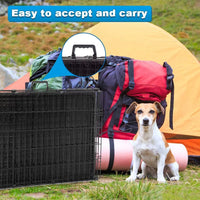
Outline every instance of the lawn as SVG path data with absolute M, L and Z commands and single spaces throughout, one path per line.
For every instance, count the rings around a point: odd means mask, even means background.
M 200 199 L 200 166 L 195 166 L 189 165 L 186 170 L 180 173 L 181 177 L 180 181 L 176 182 L 168 182 L 165 184 L 159 184 L 154 180 L 147 180 L 147 179 L 133 183 L 128 183 L 124 181 L 128 177 L 128 173 L 115 173 L 107 174 L 101 173 L 103 174 L 99 176 L 99 180 L 95 181 L 88 182 L 70 183 L 36 186 L 32 187 L 24 187 L 11 189 L 1 190 L 0 193 L 0 199 L 6 200 L 17 199 L 15 200 L 27 199 L 25 200 L 34 199 L 39 199 L 43 200 L 48 199 L 57 199 L 61 200 L 68 199 L 91 199 L 106 200 L 111 199 L 134 200 L 134 199 L 141 200 L 150 200 L 155 199 L 168 200 L 195 200 Z

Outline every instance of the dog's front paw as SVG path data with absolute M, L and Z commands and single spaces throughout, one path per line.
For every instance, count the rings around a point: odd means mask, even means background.
M 145 174 L 141 173 L 137 175 L 137 179 L 144 179 L 146 177 Z
M 173 176 L 175 177 L 172 177 L 171 176 L 170 181 L 179 181 L 179 177 L 177 176 Z
M 166 182 L 165 178 L 161 178 L 157 179 L 158 183 L 166 183 Z
M 135 180 L 136 179 L 132 176 L 130 176 L 125 180 L 128 182 L 134 182 Z

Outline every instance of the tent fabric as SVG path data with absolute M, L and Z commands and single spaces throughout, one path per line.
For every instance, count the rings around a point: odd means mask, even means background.
M 179 143 L 185 145 L 186 149 L 187 147 L 188 155 L 199 156 L 200 154 L 200 139 L 168 139 L 167 141 L 170 143 Z
M 87 32 L 96 35 L 103 43 L 105 47 L 107 55 L 112 55 L 125 56 L 140 60 L 151 60 L 162 64 L 166 61 L 172 68 L 175 76 L 174 81 L 175 86 L 174 117 L 174 128 L 172 131 L 169 127 L 169 116 L 170 94 L 167 99 L 168 105 L 166 113 L 165 123 L 161 129 L 162 132 L 166 133 L 182 135 L 195 136 L 200 137 L 200 128 L 199 124 L 200 114 L 200 101 L 197 100 L 200 98 L 200 64 L 196 58 L 188 50 L 188 49 L 175 38 L 164 30 L 157 26 L 150 23 L 108 23 L 99 23 L 86 31 Z
M 6 90 L 25 90 L 25 83 L 28 82 L 29 82 L 30 73 L 25 74 L 23 77 L 22 77 L 16 81 L 5 88 L 3 89 Z

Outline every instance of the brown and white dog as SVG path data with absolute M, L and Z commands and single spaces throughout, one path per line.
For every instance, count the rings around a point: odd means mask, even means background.
M 164 114 L 164 110 L 159 102 L 149 103 L 144 103 L 138 104 L 134 101 L 129 107 L 126 112 L 129 114 L 135 110 L 136 118 L 138 125 L 138 131 L 133 140 L 133 169 L 130 176 L 125 180 L 132 183 L 136 178 L 141 179 L 146 177 L 149 172 L 153 172 L 157 169 L 156 177 L 158 182 L 162 183 L 166 182 L 164 175 L 164 169 L 165 167 L 166 175 L 170 174 L 169 180 L 174 181 L 179 181 L 179 166 L 174 157 L 166 140 L 164 136 L 160 131 L 157 125 L 156 119 L 158 113 L 163 112 Z M 137 175 L 141 161 L 142 160 L 141 168 L 143 173 Z

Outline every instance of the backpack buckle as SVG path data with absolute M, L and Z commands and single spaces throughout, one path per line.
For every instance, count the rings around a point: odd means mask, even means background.
M 174 77 L 174 75 L 172 73 L 171 75 L 167 75 L 167 81 L 171 81 Z
M 132 81 L 130 81 L 129 84 L 129 90 L 133 90 L 135 85 L 136 84 Z

